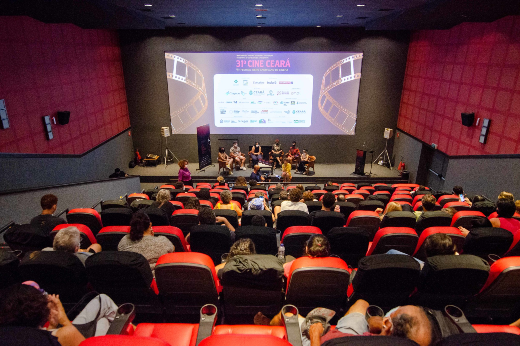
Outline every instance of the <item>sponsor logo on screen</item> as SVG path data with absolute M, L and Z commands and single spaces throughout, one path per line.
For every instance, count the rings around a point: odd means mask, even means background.
M 220 109 L 220 114 L 226 114 L 226 109 Z
M 260 119 L 259 122 L 261 124 L 265 124 L 266 122 L 266 120 L 264 119 Z
M 279 81 L 278 84 L 293 84 L 293 81 Z
M 267 84 L 275 85 L 278 83 L 275 81 L 267 81 Z
M 305 123 L 305 120 L 294 120 L 294 123 Z

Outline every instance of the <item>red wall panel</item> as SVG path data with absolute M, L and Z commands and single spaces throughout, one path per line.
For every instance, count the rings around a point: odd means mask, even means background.
M 130 127 L 120 51 L 117 33 L 109 30 L 85 30 L 71 24 L 46 24 L 27 17 L 0 17 L 0 99 L 5 99 L 11 126 L 8 130 L 0 130 L 0 152 L 9 153 L 74 154 L 81 154 Z M 68 125 L 52 124 L 54 139 L 47 141 L 41 117 L 45 115 L 55 116 L 58 110 L 71 111 L 70 121 Z
M 398 124 L 399 128 L 427 143 L 437 143 L 438 149 L 450 155 L 477 155 L 516 154 L 520 153 L 520 16 L 510 16 L 492 23 L 464 23 L 448 30 L 427 30 L 414 33 L 410 43 Z M 461 125 L 461 112 L 475 112 L 475 118 L 481 118 L 480 124 L 469 128 Z M 487 143 L 480 145 L 479 140 L 483 117 L 491 119 L 491 123 Z

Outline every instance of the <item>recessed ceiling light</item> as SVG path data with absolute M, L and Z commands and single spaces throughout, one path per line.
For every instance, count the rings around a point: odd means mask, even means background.
M 169 15 L 170 18 L 175 18 L 175 15 Z
M 144 4 L 145 7 L 151 7 L 154 5 L 150 4 Z
M 260 26 L 256 26 L 259 28 L 263 27 L 259 25 Z
M 256 18 L 262 18 L 262 15 L 256 15 Z
M 264 5 L 261 4 L 257 4 L 254 6 L 258 7 L 262 7 Z
M 357 4 L 357 7 L 363 7 L 366 5 L 364 4 Z
M 336 17 L 340 18 L 344 16 L 342 15 L 337 15 Z
M 318 25 L 318 26 L 315 27 L 320 28 L 322 27 Z

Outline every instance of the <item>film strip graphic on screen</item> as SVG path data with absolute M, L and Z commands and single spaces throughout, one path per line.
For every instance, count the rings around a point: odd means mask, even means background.
M 167 78 L 186 84 L 195 89 L 197 93 L 187 104 L 176 110 L 170 110 L 170 114 L 172 130 L 173 133 L 179 133 L 199 119 L 206 110 L 208 106 L 208 99 L 204 77 L 201 71 L 191 62 L 175 54 L 165 53 L 165 58 L 173 60 L 173 68 L 172 73 L 167 72 Z
M 354 61 L 358 60 L 363 58 L 363 54 L 359 53 L 348 57 L 339 61 L 330 67 L 325 73 L 322 80 L 318 104 L 319 109 L 323 116 L 335 126 L 346 134 L 354 135 L 357 115 L 343 106 L 328 93 L 328 92 L 344 83 L 350 82 L 361 78 L 361 72 L 355 72 Z M 350 74 L 342 76 L 345 72 Z

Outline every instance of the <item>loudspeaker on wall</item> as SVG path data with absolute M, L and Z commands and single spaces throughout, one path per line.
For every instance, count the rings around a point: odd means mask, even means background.
M 58 111 L 57 113 L 58 123 L 61 125 L 65 125 L 69 123 L 70 115 L 70 111 Z
M 469 127 L 470 127 L 473 125 L 474 121 L 475 113 L 461 113 L 462 123 L 462 125 Z

